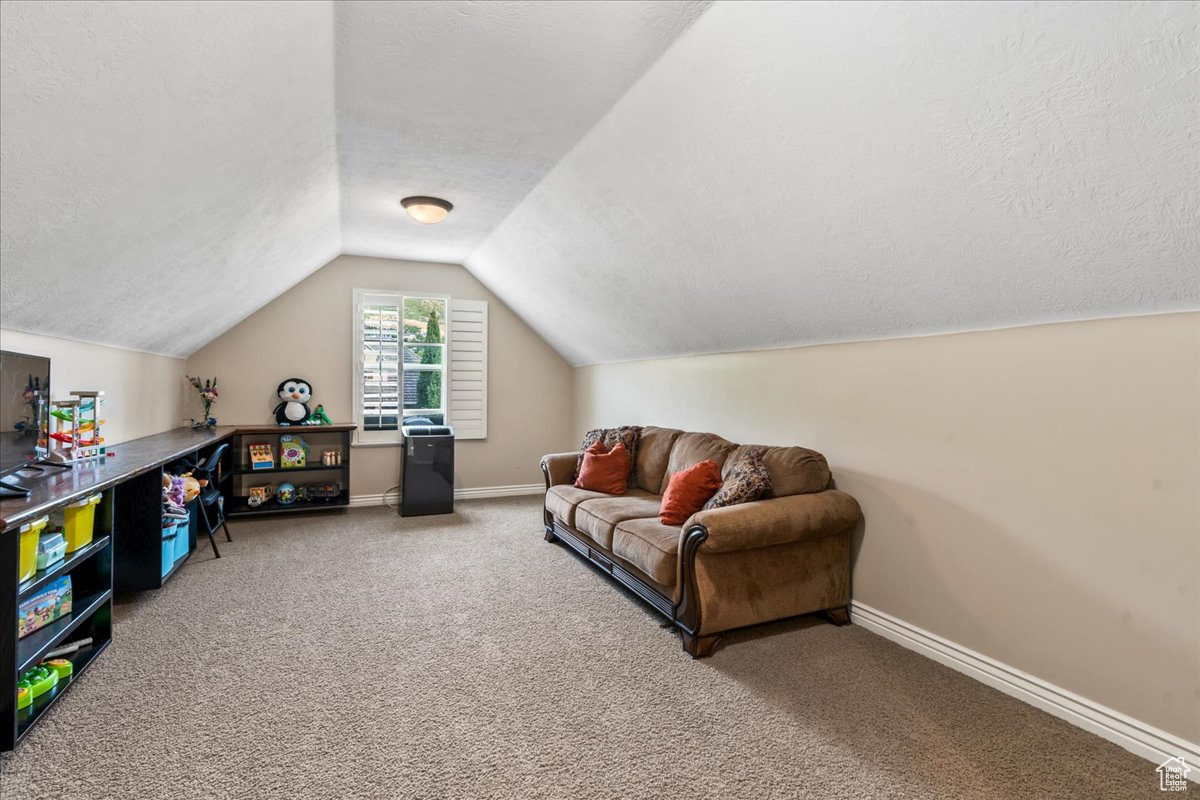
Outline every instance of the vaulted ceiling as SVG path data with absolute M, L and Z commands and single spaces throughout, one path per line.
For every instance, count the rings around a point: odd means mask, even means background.
M 195 350 L 342 252 L 464 264 L 573 363 L 862 339 L 1194 308 L 1200 303 L 1199 7 L 1189 4 L 594 2 L 60 2 L 4 3 L 0 93 L 0 323 L 5 327 L 179 355 Z M 446 223 L 422 227 L 405 219 L 396 201 L 408 194 L 444 195 L 457 205 Z

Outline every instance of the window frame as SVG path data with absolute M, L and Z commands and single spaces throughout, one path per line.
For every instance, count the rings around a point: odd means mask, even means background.
M 449 399 L 451 338 L 450 323 L 452 299 L 449 294 L 354 288 L 353 293 L 352 317 L 354 325 L 352 371 L 355 432 L 351 443 L 355 446 L 398 446 L 401 442 L 401 428 L 403 417 L 427 414 L 441 414 L 446 425 L 450 424 L 450 403 Z M 365 373 L 363 315 L 369 298 L 392 298 L 400 309 L 398 336 L 398 403 L 397 414 L 399 421 L 396 430 L 368 431 L 364 425 L 364 377 Z M 412 364 L 406 368 L 403 351 L 404 303 L 406 299 L 442 300 L 445 304 L 445 325 L 443 331 L 442 364 Z M 442 409 L 404 409 L 404 375 L 405 371 L 418 372 L 440 372 L 442 376 Z

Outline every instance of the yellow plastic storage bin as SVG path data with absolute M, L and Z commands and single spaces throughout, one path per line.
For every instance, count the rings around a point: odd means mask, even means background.
M 102 495 L 98 493 L 79 501 L 64 506 L 64 537 L 67 543 L 66 552 L 73 552 L 91 543 L 93 539 L 95 508 L 101 499 Z
M 27 580 L 34 575 L 37 569 L 37 547 L 40 534 L 48 523 L 50 517 L 45 516 L 20 526 L 19 535 L 18 583 Z

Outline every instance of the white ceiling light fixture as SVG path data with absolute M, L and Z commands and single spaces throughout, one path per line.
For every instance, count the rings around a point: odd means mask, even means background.
M 433 224 L 441 222 L 446 218 L 453 207 L 451 203 L 443 199 L 427 196 L 411 196 L 401 199 L 400 203 L 414 221 L 424 224 Z

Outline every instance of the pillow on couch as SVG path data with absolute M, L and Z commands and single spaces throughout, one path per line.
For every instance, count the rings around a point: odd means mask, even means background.
M 596 442 L 603 442 L 607 429 L 592 429 L 585 433 L 581 447 L 578 453 L 577 461 L 575 471 L 575 476 L 577 479 L 581 471 L 585 454 Z M 605 447 L 605 451 L 611 448 Z
M 602 442 L 596 441 L 585 451 L 579 474 L 574 485 L 579 488 L 616 495 L 626 494 L 629 468 L 629 454 L 622 443 L 617 443 L 611 450 L 607 450 Z
M 714 460 L 706 459 L 671 475 L 662 499 L 659 517 L 661 523 L 665 525 L 682 525 L 693 514 L 701 510 L 705 504 L 722 486 L 720 466 Z
M 582 469 L 585 453 L 595 442 L 602 442 L 606 451 L 613 449 L 618 442 L 623 444 L 629 456 L 628 476 L 627 485 L 633 487 L 635 478 L 637 445 L 642 428 L 638 426 L 623 426 L 612 429 L 591 429 L 584 436 L 577 460 L 575 475 L 579 476 Z
M 754 501 L 765 496 L 772 488 L 771 476 L 763 460 L 764 448 L 749 448 L 727 469 L 724 480 L 719 490 L 704 504 L 703 509 L 708 510 Z

